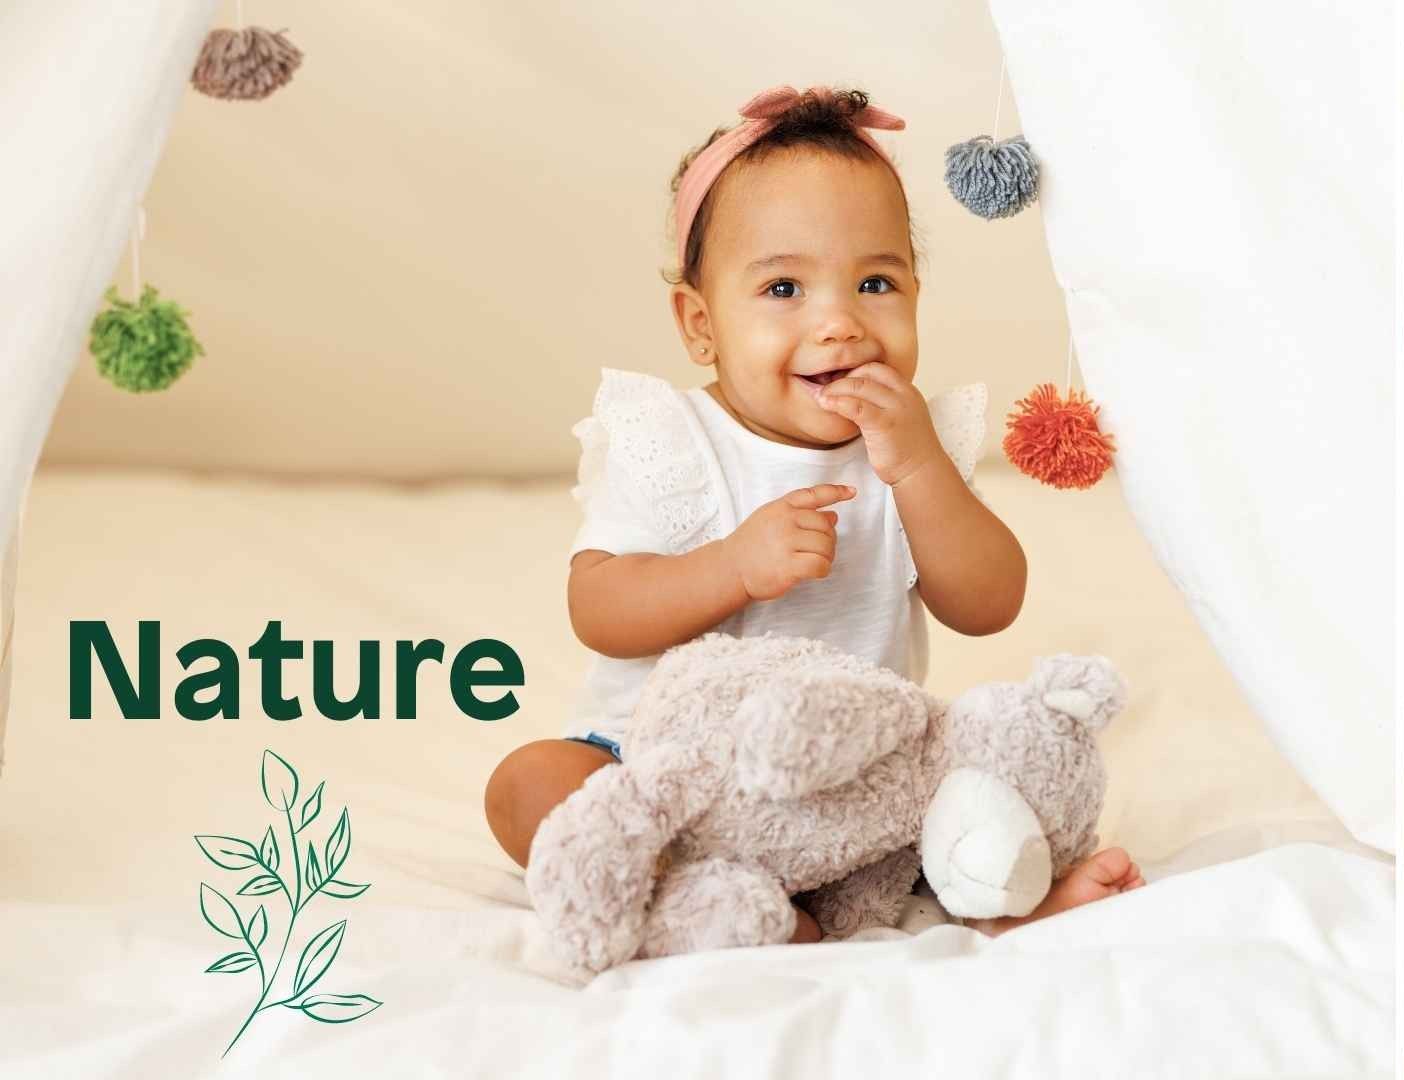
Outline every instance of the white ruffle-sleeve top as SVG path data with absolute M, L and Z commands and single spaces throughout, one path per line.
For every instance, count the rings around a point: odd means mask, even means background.
M 571 428 L 582 444 L 577 483 L 571 493 L 585 513 L 567 558 L 593 548 L 617 555 L 643 552 L 676 555 L 728 535 L 758 507 L 796 489 L 823 483 L 850 484 L 858 494 L 826 508 L 837 512 L 835 557 L 828 577 L 801 582 L 777 599 L 749 604 L 711 629 L 739 637 L 772 633 L 817 638 L 923 684 L 928 662 L 925 610 L 916 588 L 917 572 L 891 489 L 872 469 L 861 437 L 833 450 L 796 447 L 767 440 L 742 426 L 703 387 L 680 391 L 658 376 L 604 367 L 592 414 Z M 561 735 L 581 737 L 594 730 L 627 746 L 627 732 L 638 694 L 659 655 L 621 660 L 595 653 L 585 684 Z M 973 471 L 985 433 L 986 385 L 975 382 L 926 399 L 938 438 L 972 491 Z

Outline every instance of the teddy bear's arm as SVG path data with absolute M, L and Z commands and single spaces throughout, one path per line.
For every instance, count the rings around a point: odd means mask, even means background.
M 705 810 L 717 794 L 719 764 L 692 745 L 666 745 L 632 757 L 628 763 L 595 770 L 575 792 L 551 809 L 541 821 L 531 843 L 525 879 L 528 894 L 560 956 L 575 968 L 596 972 L 633 958 L 643 938 L 659 855 L 675 835 Z
M 928 724 L 928 700 L 922 689 L 892 673 L 861 677 L 846 674 L 778 676 L 748 698 L 736 709 L 736 784 L 741 791 L 779 798 L 796 798 L 848 782 L 858 777 L 868 765 L 896 749 L 903 741 L 921 736 Z

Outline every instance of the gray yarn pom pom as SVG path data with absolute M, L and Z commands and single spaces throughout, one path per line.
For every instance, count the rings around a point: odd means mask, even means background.
M 956 200 L 976 214 L 987 219 L 1007 217 L 1018 213 L 1037 198 L 1039 166 L 1023 136 L 1019 135 L 995 145 L 993 136 L 983 135 L 971 140 L 953 145 L 946 152 L 945 182 Z
M 247 27 L 241 30 L 215 29 L 209 33 L 197 61 L 191 80 L 196 89 L 212 97 L 228 100 L 260 100 L 288 82 L 304 56 L 282 33 L 255 27 Z

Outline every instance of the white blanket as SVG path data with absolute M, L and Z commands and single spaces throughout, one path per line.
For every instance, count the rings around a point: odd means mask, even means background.
M 216 1057 L 243 1018 L 219 977 L 196 975 L 208 961 L 209 943 L 183 907 L 125 910 L 11 903 L 1 906 L 6 973 L 0 977 L 0 1063 L 6 1076 L 246 1076 L 299 1078 L 361 1075 L 369 1061 L 394 1076 L 691 1077 L 841 1078 L 924 1063 L 946 1075 L 976 1077 L 1198 1077 L 1390 1075 L 1393 1034 L 1393 869 L 1382 861 L 1312 843 L 1296 843 L 1174 876 L 1156 877 L 1146 887 L 989 939 L 970 929 L 937 925 L 918 933 L 869 931 L 848 942 L 727 950 L 623 965 L 577 990 L 554 967 L 534 915 L 518 904 L 477 902 L 463 910 L 369 907 L 354 914 L 336 988 L 374 990 L 383 1012 L 333 1030 L 277 1008 L 254 1024 L 219 1066 Z M 915 896 L 906 922 L 919 925 L 922 900 Z

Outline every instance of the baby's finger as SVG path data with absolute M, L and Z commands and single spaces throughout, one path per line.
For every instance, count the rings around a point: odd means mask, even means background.
M 874 361 L 857 366 L 850 370 L 847 377 L 869 378 L 895 391 L 901 391 L 905 385 L 910 385 L 910 381 L 903 376 L 888 364 L 880 361 Z
M 790 549 L 794 552 L 804 552 L 822 556 L 827 560 L 833 560 L 836 548 L 836 535 L 802 528 L 796 528 L 789 537 Z
M 793 522 L 802 528 L 823 532 L 832 532 L 837 522 L 837 512 L 828 510 L 824 511 L 805 509 L 794 511 Z
M 867 405 L 880 409 L 894 409 L 899 403 L 899 398 L 896 392 L 882 383 L 870 377 L 847 376 L 828 383 L 821 389 L 819 400 L 821 404 L 827 404 L 843 397 L 856 398 Z
M 782 497 L 788 505 L 797 509 L 815 509 L 835 502 L 853 498 L 856 494 L 856 489 L 848 485 L 826 483 L 791 491 Z
M 820 554 L 805 552 L 796 552 L 790 556 L 790 566 L 792 571 L 797 577 L 807 579 L 814 579 L 827 577 L 831 569 L 832 560 Z

